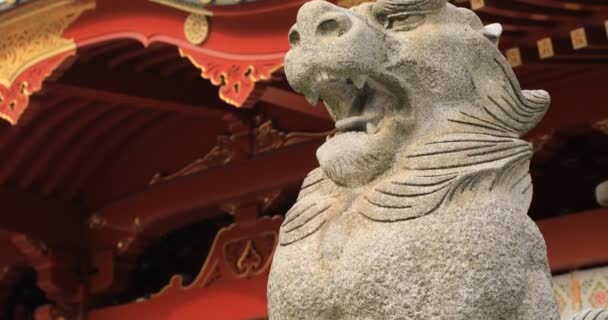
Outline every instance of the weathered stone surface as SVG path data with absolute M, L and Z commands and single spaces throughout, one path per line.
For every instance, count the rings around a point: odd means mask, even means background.
M 596 188 L 595 193 L 598 204 L 604 207 L 608 207 L 608 181 L 607 181 L 600 183 Z
M 501 25 L 484 26 L 472 11 L 455 7 L 443 0 L 381 0 L 348 10 L 316 0 L 303 5 L 289 37 L 292 48 L 286 57 L 285 71 L 292 87 L 314 104 L 322 98 L 336 123 L 338 133 L 319 148 L 317 154 L 321 167 L 311 172 L 304 182 L 297 202 L 289 212 L 283 225 L 270 276 L 268 291 L 270 320 L 310 319 L 413 320 L 444 319 L 491 320 L 558 320 L 558 308 L 552 291 L 544 241 L 536 226 L 526 214 L 533 194 L 528 164 L 533 148 L 519 138 L 539 122 L 549 106 L 548 92 L 521 90 L 509 65 L 497 48 Z

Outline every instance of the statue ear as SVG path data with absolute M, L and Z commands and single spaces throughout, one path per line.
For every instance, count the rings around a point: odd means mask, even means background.
M 499 40 L 502 33 L 503 29 L 500 23 L 495 23 L 483 27 L 482 32 L 483 35 L 493 43 L 497 46 L 498 46 Z

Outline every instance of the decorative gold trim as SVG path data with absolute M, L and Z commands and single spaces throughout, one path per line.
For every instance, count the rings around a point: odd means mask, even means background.
M 192 13 L 186 19 L 184 23 L 184 34 L 187 40 L 191 43 L 195 45 L 199 45 L 203 43 L 207 39 L 209 28 L 207 17 L 205 15 Z
M 295 132 L 287 133 L 276 129 L 273 124 L 272 119 L 265 122 L 261 123 L 250 132 L 241 133 L 230 136 L 218 136 L 216 145 L 206 154 L 202 158 L 198 158 L 177 171 L 169 174 L 159 172 L 154 175 L 148 184 L 152 185 L 199 173 L 214 167 L 218 167 L 228 164 L 234 160 L 240 158 L 237 156 L 244 153 L 249 153 L 249 155 L 255 155 L 313 139 L 324 138 L 335 131 L 321 132 Z M 253 150 L 245 150 L 240 142 L 242 137 L 251 137 L 253 144 Z
M 537 41 L 538 50 L 539 56 L 542 59 L 553 57 L 555 54 L 553 45 L 552 40 L 550 37 L 546 37 Z
M 156 173 L 148 184 L 153 185 L 158 183 L 175 179 L 180 177 L 184 177 L 204 171 L 212 167 L 222 166 L 231 162 L 236 156 L 238 152 L 238 149 L 235 136 L 220 136 L 217 140 L 217 144 L 204 156 L 195 160 L 179 170 L 173 173 L 169 174 Z
M 207 16 L 211 16 L 214 14 L 208 10 L 203 7 L 192 4 L 188 4 L 180 1 L 174 0 L 149 0 L 149 1 L 170 7 L 176 9 L 194 14 L 198 14 Z M 207 0 L 201 0 L 202 5 L 208 4 L 211 1 Z
M 588 47 L 588 42 L 585 28 L 581 27 L 573 30 L 570 32 L 570 36 L 573 49 L 577 50 Z
M 518 67 L 522 65 L 523 61 L 522 60 L 521 52 L 520 48 L 516 47 L 508 49 L 505 51 L 505 55 L 512 68 Z
M 12 125 L 16 125 L 16 121 L 11 117 L 0 112 L 0 119 L 4 120 L 8 122 Z
M 473 10 L 477 10 L 482 8 L 485 7 L 485 1 L 483 0 L 471 0 L 471 9 Z
M 31 3 L 27 3 L 3 14 L 0 24 L 0 65 L 0 85 L 10 87 L 15 79 L 24 71 L 30 67 L 50 57 L 75 49 L 76 45 L 73 40 L 63 38 L 62 35 L 66 28 L 80 16 L 84 11 L 95 8 L 95 0 L 82 1 L 72 0 L 40 0 Z
M 88 220 L 88 225 L 89 229 L 99 229 L 107 225 L 107 220 L 106 220 L 102 217 L 96 214 L 94 214 L 90 216 Z
M 576 274 L 577 273 L 572 273 L 570 279 L 571 282 L 572 296 L 574 299 L 573 303 L 575 311 L 580 312 L 582 308 L 581 293 L 580 281 L 579 280 Z
M 282 191 L 281 189 L 267 193 L 259 198 L 262 202 L 262 212 L 266 211 L 273 206 L 274 206 L 277 200 L 281 195 Z
M 238 108 L 243 107 L 247 99 L 253 90 L 257 82 L 271 79 L 273 73 L 283 67 L 283 60 L 266 62 L 240 64 L 236 62 L 208 57 L 198 57 L 191 51 L 187 51 L 180 47 L 179 52 L 181 57 L 186 58 L 197 68 L 201 70 L 201 77 L 210 81 L 214 86 L 220 86 L 219 96 L 224 101 Z

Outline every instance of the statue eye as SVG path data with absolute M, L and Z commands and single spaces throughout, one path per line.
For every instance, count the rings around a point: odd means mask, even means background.
M 408 13 L 399 13 L 397 14 L 393 14 L 388 16 L 386 22 L 386 28 L 397 31 L 406 31 L 411 30 L 415 28 L 424 23 L 426 17 L 424 14 Z

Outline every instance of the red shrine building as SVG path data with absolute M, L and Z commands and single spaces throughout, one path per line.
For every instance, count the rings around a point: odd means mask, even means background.
M 231 320 L 267 319 L 266 283 L 282 217 L 294 202 L 304 176 L 318 165 L 314 151 L 333 130 L 333 123 L 322 105 L 314 107 L 290 89 L 281 66 L 288 47 L 287 35 L 303 0 L 0 0 L 0 319 L 71 320 L 186 320 L 190 319 Z M 545 236 L 557 299 L 565 317 L 587 307 L 608 307 L 608 226 L 608 193 L 597 187 L 608 178 L 608 1 L 598 0 L 456 0 L 451 3 L 474 9 L 485 23 L 501 22 L 504 29 L 500 46 L 524 87 L 549 90 L 553 103 L 543 122 L 525 138 L 534 145 L 535 155 L 531 167 L 535 191 L 530 213 Z M 333 0 L 337 5 L 354 6 L 362 0 Z

